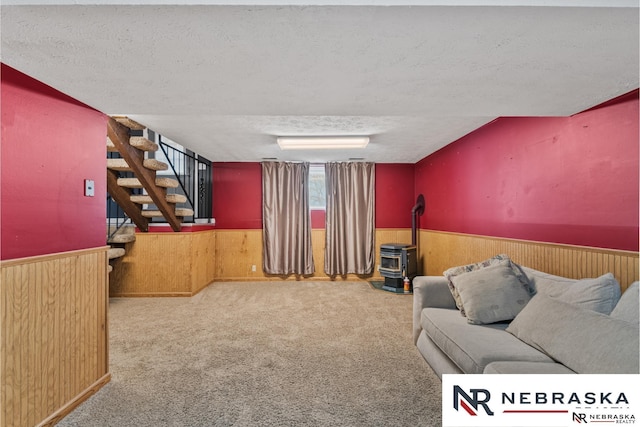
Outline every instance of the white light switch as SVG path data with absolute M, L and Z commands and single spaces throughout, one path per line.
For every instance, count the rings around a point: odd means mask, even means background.
M 85 179 L 85 196 L 93 197 L 95 192 L 95 185 L 93 180 Z

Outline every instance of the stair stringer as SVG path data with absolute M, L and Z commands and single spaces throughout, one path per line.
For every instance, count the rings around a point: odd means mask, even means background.
M 118 173 L 107 168 L 107 190 L 116 203 L 121 207 L 126 214 L 138 228 L 140 230 L 144 232 L 148 231 L 149 219 L 142 215 L 142 207 L 139 205 L 132 202 L 131 197 L 132 192 L 131 189 L 119 186 L 117 182 L 118 177 Z

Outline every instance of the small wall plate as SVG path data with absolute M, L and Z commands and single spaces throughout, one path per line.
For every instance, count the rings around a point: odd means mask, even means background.
M 92 197 L 95 195 L 95 185 L 93 180 L 86 179 L 84 180 L 85 186 L 85 196 Z

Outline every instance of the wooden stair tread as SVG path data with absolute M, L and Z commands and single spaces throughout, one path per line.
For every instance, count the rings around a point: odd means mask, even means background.
M 156 159 L 145 159 L 143 162 L 143 166 L 149 169 L 157 171 L 163 171 L 168 169 L 168 164 L 167 164 Z
M 179 182 L 176 180 L 171 178 L 161 177 L 157 177 L 156 180 L 156 185 L 160 187 L 171 188 L 176 188 L 179 186 Z
M 119 123 L 133 130 L 143 130 L 147 127 L 125 116 L 113 116 L 111 117 Z
M 194 211 L 192 209 L 186 208 L 176 208 L 176 216 L 181 217 L 189 217 L 194 215 Z
M 130 200 L 135 203 L 140 204 L 153 204 L 153 201 L 149 195 L 131 195 Z M 165 198 L 167 202 L 176 204 L 181 203 L 185 203 L 187 200 L 186 196 L 179 194 L 167 194 Z
M 124 158 L 107 158 L 107 168 L 110 169 L 120 171 L 131 171 L 131 168 Z M 158 171 L 163 170 L 167 170 L 169 166 L 165 163 L 154 159 L 143 159 L 143 166 L 148 169 Z
M 107 168 L 110 169 L 118 171 L 131 171 L 131 169 L 125 159 L 121 158 L 107 158 Z
M 125 249 L 121 248 L 112 248 L 108 249 L 108 259 L 110 260 L 121 257 L 125 255 Z
M 129 137 L 129 144 L 134 147 L 140 150 L 154 152 L 159 150 L 159 146 L 150 140 L 144 137 L 137 136 Z M 107 137 L 106 145 L 108 152 L 117 152 L 119 151 L 109 137 Z
M 107 139 L 106 143 L 107 151 L 108 152 L 118 152 L 118 150 L 115 146 L 113 142 L 108 136 Z
M 194 212 L 192 209 L 184 208 L 176 208 L 175 213 L 176 217 L 186 217 L 193 216 Z M 142 213 L 143 216 L 148 218 L 159 217 L 163 217 L 163 214 L 158 210 L 143 210 Z
M 136 238 L 135 234 L 123 233 L 118 233 L 110 238 L 108 241 L 109 244 L 119 244 L 135 242 Z
M 142 184 L 138 178 L 118 178 L 117 183 L 119 186 L 129 188 L 142 188 Z M 179 185 L 178 181 L 174 179 L 161 177 L 162 178 L 156 178 L 155 182 L 157 187 L 175 188 Z
M 140 150 L 145 151 L 157 151 L 159 148 L 159 146 L 145 137 L 133 136 L 135 137 L 130 137 L 129 142 L 130 145 Z
M 118 226 L 114 225 L 110 225 L 108 230 L 109 234 L 115 233 L 120 234 L 135 234 L 135 229 L 136 229 L 135 225 L 131 224 L 123 224 L 125 225 Z
M 186 203 L 188 198 L 184 195 L 180 194 L 167 194 L 166 199 L 168 202 L 177 204 L 180 203 Z

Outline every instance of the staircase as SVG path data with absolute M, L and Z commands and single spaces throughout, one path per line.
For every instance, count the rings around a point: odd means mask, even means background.
M 152 158 L 146 158 L 146 153 L 158 151 L 158 145 L 144 137 L 132 134 L 144 130 L 144 126 L 126 117 L 114 116 L 109 119 L 107 133 L 107 152 L 119 152 L 122 158 L 107 158 L 107 191 L 140 231 L 147 232 L 151 218 L 163 218 L 175 232 L 180 231 L 183 218 L 195 215 L 193 209 L 177 207 L 178 204 L 184 203 L 188 200 L 184 195 L 171 193 L 167 190 L 179 187 L 179 182 L 175 179 L 156 176 L 156 172 L 169 169 L 167 164 Z M 109 251 L 109 262 L 124 255 L 124 244 L 135 241 L 134 226 L 125 226 L 109 239 L 108 244 L 113 246 Z M 134 177 L 121 177 L 122 172 L 131 172 Z M 144 189 L 144 194 L 136 194 L 133 189 Z M 155 205 L 156 209 L 144 208 L 150 205 Z M 109 271 L 113 268 L 110 264 Z
M 186 202 L 186 198 L 180 195 L 168 193 L 167 188 L 177 188 L 179 184 L 175 179 L 163 177 L 156 177 L 156 172 L 160 170 L 166 170 L 168 165 L 154 159 L 145 159 L 145 152 L 158 151 L 158 145 L 142 136 L 131 136 L 131 130 L 141 131 L 146 128 L 126 117 L 110 117 L 108 124 L 108 132 L 107 151 L 118 151 L 123 158 L 107 160 L 107 189 L 111 195 L 138 228 L 144 232 L 148 231 L 149 219 L 156 217 L 163 217 L 175 233 L 180 231 L 182 219 L 193 215 L 193 210 L 185 208 L 176 208 L 177 204 Z M 132 193 L 133 188 L 144 188 L 146 193 L 144 198 Z M 121 171 L 128 171 L 133 172 L 135 178 L 123 178 L 119 176 Z M 156 210 L 144 210 L 143 205 L 152 203 L 156 206 Z

